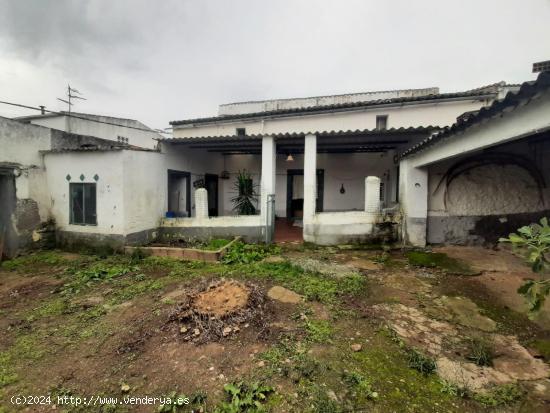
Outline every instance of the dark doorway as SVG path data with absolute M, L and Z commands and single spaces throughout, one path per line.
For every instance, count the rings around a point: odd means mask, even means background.
M 12 224 L 12 215 L 15 209 L 16 203 L 15 178 L 13 174 L 3 174 L 0 170 L 0 262 L 3 256 L 10 258 L 15 255 L 18 245 L 17 235 Z
M 287 218 L 292 219 L 302 219 L 303 215 L 303 176 L 304 174 L 303 169 L 288 169 L 287 174 Z M 317 187 L 316 212 L 322 212 L 323 208 L 324 188 L 324 169 L 317 169 Z
M 214 174 L 205 174 L 205 187 L 207 191 L 208 195 L 208 202 L 209 216 L 218 216 L 219 213 L 218 208 L 218 175 Z
M 168 211 L 167 216 L 176 217 L 191 217 L 191 173 L 182 171 L 168 170 Z

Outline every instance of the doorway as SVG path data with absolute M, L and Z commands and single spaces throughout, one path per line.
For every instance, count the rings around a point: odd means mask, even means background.
M 303 169 L 289 169 L 287 172 L 287 200 L 286 213 L 287 219 L 294 220 L 301 220 L 303 216 L 303 189 L 303 176 L 304 174 Z M 316 208 L 316 212 L 322 212 L 323 208 L 324 188 L 324 169 L 317 169 L 317 187 Z
M 191 175 L 189 172 L 172 170 L 168 170 L 168 208 L 167 217 L 191 217 Z
M 205 174 L 205 187 L 207 191 L 208 197 L 208 203 L 209 215 L 210 217 L 214 216 L 218 216 L 219 213 L 218 208 L 218 175 L 214 174 Z
M 15 255 L 18 245 L 17 235 L 12 223 L 12 215 L 15 210 L 16 204 L 15 178 L 13 174 L 4 174 L 0 170 L 0 262 L 4 256 L 5 257 L 10 258 Z

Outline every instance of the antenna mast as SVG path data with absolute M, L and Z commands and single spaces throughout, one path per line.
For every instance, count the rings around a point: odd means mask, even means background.
M 73 104 L 70 100 L 75 99 L 87 100 L 87 99 L 83 97 L 77 95 L 82 95 L 82 93 L 76 89 L 71 87 L 69 83 L 67 86 L 67 91 L 66 93 L 67 99 L 57 98 L 59 100 L 67 104 L 68 105 L 68 109 L 69 115 L 71 112 L 71 107 Z

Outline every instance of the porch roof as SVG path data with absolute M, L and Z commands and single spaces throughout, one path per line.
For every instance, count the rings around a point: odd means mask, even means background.
M 482 124 L 491 121 L 491 119 L 502 117 L 503 115 L 531 102 L 534 99 L 550 91 L 550 72 L 541 72 L 535 81 L 528 81 L 523 83 L 517 92 L 510 92 L 501 100 L 496 100 L 490 105 L 479 110 L 460 117 L 453 125 L 443 128 L 437 133 L 433 134 L 407 150 L 401 156 L 406 157 L 427 149 L 441 141 L 458 137 L 463 132 L 473 126 Z M 526 123 L 526 129 L 530 126 Z
M 219 152 L 229 154 L 236 153 L 261 154 L 261 141 L 264 136 L 271 136 L 275 138 L 277 143 L 277 152 L 281 154 L 296 153 L 302 153 L 304 149 L 303 138 L 310 133 L 318 136 L 318 145 L 317 149 L 318 153 L 329 152 L 343 153 L 356 152 L 383 152 L 408 144 L 411 137 L 423 136 L 438 130 L 438 126 L 429 126 L 392 128 L 383 130 L 375 129 L 330 131 L 268 134 L 270 133 L 239 136 L 230 135 L 172 138 L 163 139 L 164 144 L 184 145 L 190 148 L 205 149 L 211 152 Z

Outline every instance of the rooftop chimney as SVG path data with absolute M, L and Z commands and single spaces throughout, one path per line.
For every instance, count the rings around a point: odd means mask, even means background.
M 41 115 L 45 115 L 45 106 L 43 105 L 41 105 L 39 106 L 41 111 Z

